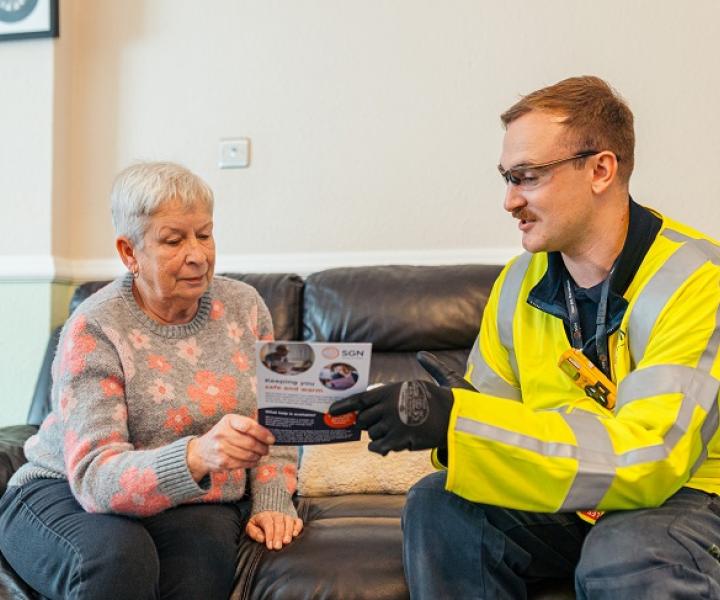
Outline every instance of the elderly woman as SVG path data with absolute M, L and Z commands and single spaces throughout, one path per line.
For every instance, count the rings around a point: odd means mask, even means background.
M 280 549 L 298 535 L 302 527 L 290 497 L 296 488 L 295 449 L 271 449 L 274 440 L 270 432 L 255 421 L 254 342 L 273 338 L 270 314 L 256 291 L 246 284 L 214 275 L 213 193 L 201 179 L 178 164 L 146 163 L 129 167 L 118 176 L 112 191 L 112 215 L 117 234 L 116 247 L 129 273 L 88 298 L 65 324 L 53 367 L 52 412 L 24 448 L 29 462 L 16 473 L 2 499 L 0 549 L 14 568 L 31 586 L 48 598 L 120 599 L 169 598 L 227 598 L 232 590 L 238 546 L 244 534 L 271 549 Z M 242 500 L 249 485 L 252 501 Z

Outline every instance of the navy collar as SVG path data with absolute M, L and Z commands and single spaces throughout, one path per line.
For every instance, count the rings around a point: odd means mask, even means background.
M 629 219 L 628 232 L 618 260 L 616 269 L 611 282 L 608 303 L 608 333 L 610 334 L 617 330 L 627 307 L 628 303 L 623 296 L 663 224 L 661 219 L 648 209 L 638 204 L 629 197 Z M 562 285 L 566 270 L 560 252 L 549 252 L 547 256 L 547 271 L 531 291 L 527 299 L 529 304 L 547 313 L 562 319 L 567 329 L 569 322 Z

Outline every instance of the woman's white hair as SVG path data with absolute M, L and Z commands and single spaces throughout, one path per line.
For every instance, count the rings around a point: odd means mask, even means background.
M 111 208 L 113 225 L 118 236 L 126 236 L 138 248 L 142 248 L 143 240 L 151 216 L 168 200 L 176 200 L 189 209 L 199 204 L 204 205 L 212 214 L 214 203 L 214 199 L 212 191 L 205 181 L 180 164 L 166 162 L 141 162 L 128 167 L 117 175 L 111 191 Z

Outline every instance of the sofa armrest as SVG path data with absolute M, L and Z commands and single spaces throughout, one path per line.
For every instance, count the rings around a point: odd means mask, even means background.
M 0 428 L 0 497 L 4 494 L 8 481 L 14 473 L 26 460 L 23 450 L 24 443 L 29 437 L 37 432 L 38 427 L 31 425 L 19 425 Z

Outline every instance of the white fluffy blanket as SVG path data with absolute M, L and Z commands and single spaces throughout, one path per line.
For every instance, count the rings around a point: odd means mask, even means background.
M 369 439 L 364 431 L 360 441 L 335 444 L 304 446 L 298 477 L 298 494 L 305 496 L 322 496 L 361 493 L 378 493 L 403 494 L 420 478 L 435 471 L 431 463 L 429 451 L 390 453 L 384 457 L 366 450 Z

